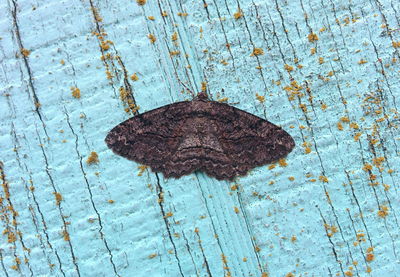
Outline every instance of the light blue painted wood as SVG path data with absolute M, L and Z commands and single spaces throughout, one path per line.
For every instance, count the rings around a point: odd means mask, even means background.
M 0 208 L 1 213 L 0 276 L 268 276 L 350 276 L 396 276 L 400 275 L 399 258 L 398 186 L 399 182 L 399 63 L 400 55 L 399 6 L 396 1 L 230 1 L 149 1 L 141 7 L 134 1 L 6 1 L 0 3 L 0 50 L 1 67 L 0 76 L 0 155 L 2 180 Z M 165 179 L 147 169 L 141 174 L 137 164 L 114 155 L 103 142 L 110 128 L 133 115 L 124 111 L 127 105 L 120 97 L 120 88 L 131 92 L 141 113 L 166 104 L 189 99 L 200 90 L 205 81 L 208 91 L 214 100 L 226 99 L 228 103 L 280 125 L 295 138 L 297 146 L 286 160 L 287 166 L 259 167 L 234 182 L 216 181 L 199 172 L 177 179 Z M 99 163 L 90 165 L 85 162 L 92 151 L 98 152 Z M 71 86 L 82 91 L 79 100 L 72 97 Z M 252 56 L 254 48 L 262 48 L 264 55 Z M 29 50 L 30 54 L 23 58 L 21 48 Z M 157 39 L 153 44 L 148 39 L 150 33 Z M 129 77 L 134 73 L 140 78 L 135 82 Z M 234 18 L 240 8 L 243 16 Z M 255 94 L 265 97 L 263 102 Z

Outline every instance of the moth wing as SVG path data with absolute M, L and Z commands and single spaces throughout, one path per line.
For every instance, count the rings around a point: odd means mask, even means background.
M 107 135 L 105 141 L 108 147 L 116 154 L 137 162 L 151 166 L 157 172 L 176 150 L 180 141 L 179 135 L 175 134 L 177 120 L 167 120 L 183 109 L 189 102 L 178 102 L 155 109 L 133 117 L 128 119 L 114 127 Z

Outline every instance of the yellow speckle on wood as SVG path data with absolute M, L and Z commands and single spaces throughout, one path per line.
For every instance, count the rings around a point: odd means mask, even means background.
M 161 16 L 163 17 L 167 17 L 168 15 L 169 14 L 165 11 L 162 11 Z
M 310 51 L 311 55 L 317 54 L 316 53 L 316 48 L 311 48 Z
M 289 72 L 293 71 L 294 68 L 292 68 L 294 67 L 287 64 L 286 65 L 285 63 L 284 68 L 287 72 Z
M 319 57 L 318 60 L 319 64 L 323 64 L 325 62 L 323 57 Z
M 30 50 L 23 48 L 22 47 L 20 51 L 21 53 L 24 57 L 28 57 L 30 54 Z
M 149 38 L 151 43 L 154 44 L 155 43 L 157 39 L 156 38 L 153 34 L 148 34 L 148 38 Z
M 167 212 L 164 217 L 165 218 L 172 217 L 173 215 L 173 213 L 171 212 Z
M 57 192 L 53 192 L 54 196 L 55 194 L 56 205 L 60 205 L 60 203 L 63 199 L 62 195 L 60 194 L 62 193 Z
M 308 38 L 309 42 L 313 42 L 318 41 L 319 38 L 318 38 L 317 34 L 313 33 L 310 33 L 308 36 Z
M 256 92 L 256 97 L 259 102 L 264 103 L 265 101 L 265 96 L 262 96 L 257 93 Z
M 138 167 L 139 169 L 138 176 L 142 176 L 144 172 L 148 167 L 147 165 L 139 165 Z
M 177 15 L 183 17 L 189 16 L 188 15 L 188 13 L 184 12 L 178 12 Z
M 136 0 L 136 3 L 141 6 L 145 5 L 147 0 Z
M 325 176 L 321 175 L 320 177 L 319 175 L 319 180 L 325 183 L 328 183 L 328 178 Z
M 158 254 L 157 253 L 153 253 L 149 255 L 148 258 L 151 259 L 155 258 Z
M 207 88 L 207 82 L 201 82 L 201 90 L 202 92 L 206 92 Z
M 107 202 L 111 204 L 113 204 L 115 201 L 111 199 L 110 198 Z
M 234 211 L 237 215 L 240 211 L 239 208 L 235 206 L 234 209 Z
M 223 103 L 228 101 L 230 99 L 227 97 L 223 97 L 225 98 L 221 98 L 217 100 L 218 102 Z
M 235 15 L 233 15 L 236 20 L 242 17 L 243 17 L 243 13 L 241 9 L 239 9 L 233 14 Z
M 173 41 L 177 41 L 178 37 L 178 36 L 177 32 L 174 32 L 171 37 L 172 42 Z
M 65 230 L 63 232 L 63 237 L 64 241 L 70 241 L 70 237 L 69 233 Z
M 392 43 L 392 46 L 395 48 L 400 48 L 400 41 L 395 42 L 394 40 Z
M 72 96 L 75 98 L 79 99 L 81 96 L 80 89 L 76 87 L 72 87 L 70 88 L 71 90 Z
M 379 210 L 378 212 L 378 216 L 382 218 L 385 218 L 389 213 L 389 208 L 387 206 L 381 205 Z
M 130 77 L 132 81 L 138 81 L 139 79 L 139 78 L 136 73 L 135 73 L 130 76 Z
M 252 53 L 251 56 L 257 56 L 264 55 L 264 50 L 261 48 L 254 48 Z
M 155 17 L 153 16 L 148 16 L 147 18 L 152 21 L 156 20 L 155 19 Z
M 362 59 L 357 63 L 361 65 L 366 63 L 368 62 L 364 59 Z
M 86 161 L 86 163 L 90 165 L 93 164 L 97 163 L 99 162 L 98 155 L 95 151 L 92 151 Z
M 279 159 L 278 164 L 279 162 L 279 166 L 284 167 L 288 166 L 287 165 L 287 163 L 285 159 L 283 158 L 281 159 Z
M 372 262 L 375 258 L 374 254 L 372 253 L 367 253 L 366 256 L 366 261 L 368 262 Z

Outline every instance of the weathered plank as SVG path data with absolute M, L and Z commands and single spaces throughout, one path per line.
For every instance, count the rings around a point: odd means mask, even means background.
M 0 271 L 2 276 L 396 276 L 400 275 L 399 254 L 399 139 L 399 93 L 400 6 L 395 0 L 347 1 L 329 0 L 307 1 L 241 1 L 237 0 L 167 1 L 22 1 L 8 0 L 0 3 L 0 57 L 1 61 L 0 82 L 0 176 L 0 221 L 2 233 L 0 244 Z M 214 100 L 225 101 L 280 125 L 295 138 L 297 146 L 286 160 L 271 166 L 257 168 L 233 183 L 216 181 L 199 172 L 179 179 L 166 179 L 115 155 L 105 146 L 104 137 L 111 128 L 128 117 L 166 104 L 187 99 L 205 87 Z

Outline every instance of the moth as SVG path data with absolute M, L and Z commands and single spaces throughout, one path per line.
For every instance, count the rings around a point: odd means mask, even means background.
M 116 154 L 131 160 L 148 166 L 155 172 L 161 172 L 166 178 L 173 177 L 178 178 L 196 171 L 201 171 L 219 180 L 231 180 L 238 176 L 243 176 L 252 168 L 276 161 L 286 156 L 295 146 L 294 140 L 286 131 L 266 120 L 227 104 L 210 100 L 206 93 L 201 92 L 193 100 L 174 103 L 154 109 L 133 117 L 115 126 L 108 134 L 105 139 L 107 146 Z

